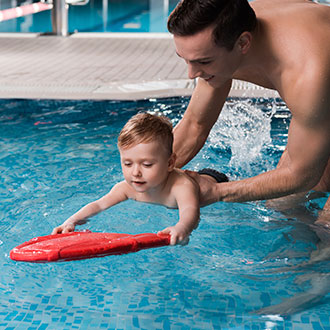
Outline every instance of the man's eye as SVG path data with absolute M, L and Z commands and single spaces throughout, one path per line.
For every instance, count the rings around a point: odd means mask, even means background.
M 211 63 L 211 61 L 200 61 L 202 62 L 197 62 L 202 65 L 206 65 Z

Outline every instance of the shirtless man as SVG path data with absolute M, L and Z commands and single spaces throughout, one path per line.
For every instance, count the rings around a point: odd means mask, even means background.
M 174 130 L 174 150 L 177 155 L 176 167 L 181 167 L 191 160 L 198 152 L 205 142 L 211 129 L 217 120 L 231 87 L 232 79 L 238 79 L 251 82 L 277 91 L 290 109 L 292 116 L 288 134 L 288 143 L 276 169 L 244 180 L 215 184 L 205 184 L 200 188 L 209 195 L 210 202 L 220 201 L 237 202 L 271 199 L 312 190 L 330 191 L 330 6 L 322 5 L 304 0 L 257 0 L 250 3 L 246 0 L 182 0 L 169 17 L 168 28 L 173 35 L 177 53 L 187 64 L 190 79 L 199 78 L 188 107 L 182 119 Z M 330 229 L 330 197 L 325 204 L 323 217 L 318 220 Z

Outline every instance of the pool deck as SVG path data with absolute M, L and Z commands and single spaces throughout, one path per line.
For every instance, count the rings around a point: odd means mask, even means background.
M 35 34 L 0 33 L 0 98 L 49 99 L 83 99 L 106 100 L 128 100 L 163 97 L 191 95 L 194 87 L 194 81 L 187 79 L 187 69 L 184 61 L 176 55 L 172 36 L 167 33 L 160 33 L 156 34 L 148 33 L 127 34 L 121 33 L 79 33 L 66 37 Z M 277 93 L 252 84 L 239 81 L 235 81 L 230 95 L 242 97 L 278 97 Z

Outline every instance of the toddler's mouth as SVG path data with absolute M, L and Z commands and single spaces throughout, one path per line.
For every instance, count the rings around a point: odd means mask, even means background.
M 145 181 L 132 181 L 132 183 L 138 186 L 140 186 L 146 183 Z

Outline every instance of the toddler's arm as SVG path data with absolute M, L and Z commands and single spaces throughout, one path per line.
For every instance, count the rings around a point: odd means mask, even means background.
M 99 199 L 88 204 L 83 207 L 77 212 L 66 220 L 63 224 L 53 229 L 52 234 L 66 233 L 74 231 L 75 227 L 78 223 L 91 217 L 109 208 L 114 205 L 119 203 L 127 199 L 126 191 L 126 183 L 123 181 L 114 186 L 109 193 Z
M 193 184 L 186 183 L 178 188 L 175 193 L 179 211 L 179 222 L 174 226 L 166 228 L 158 233 L 163 233 L 170 234 L 171 238 L 170 244 L 173 245 L 179 244 L 184 245 L 188 244 L 189 240 L 189 236 L 194 229 L 198 226 L 200 212 L 199 203 L 199 189 Z

